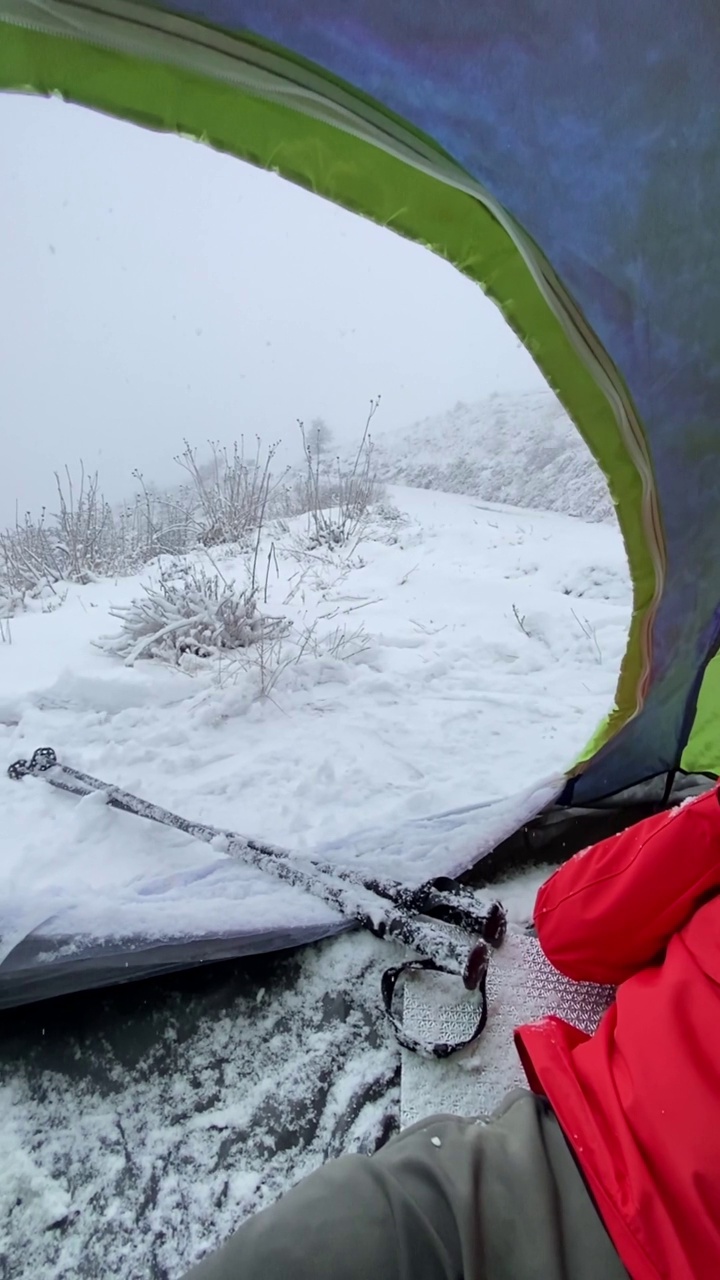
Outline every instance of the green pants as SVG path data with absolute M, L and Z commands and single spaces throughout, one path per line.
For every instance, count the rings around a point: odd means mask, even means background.
M 626 1273 L 596 1211 L 556 1119 L 545 1102 L 524 1091 L 516 1091 L 488 1123 L 449 1116 L 432 1117 L 405 1130 L 373 1156 L 350 1155 L 324 1165 L 269 1208 L 243 1224 L 223 1248 L 190 1271 L 185 1280 L 628 1280 Z

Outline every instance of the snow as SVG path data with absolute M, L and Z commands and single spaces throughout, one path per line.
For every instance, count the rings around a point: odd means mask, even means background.
M 313 626 L 312 643 L 284 648 L 269 680 L 252 653 L 184 671 L 142 658 L 130 668 L 93 645 L 116 628 L 109 609 L 129 604 L 159 567 L 134 578 L 69 587 L 61 608 L 14 617 L 11 644 L 0 645 L 0 757 L 8 763 L 50 744 L 62 760 L 192 818 L 413 881 L 460 868 L 553 799 L 565 770 L 610 708 L 629 623 L 631 591 L 618 529 L 560 514 L 509 508 L 468 496 L 393 486 L 389 495 L 404 519 L 377 521 L 358 545 L 343 552 L 303 552 L 299 522 L 269 530 L 277 558 L 267 583 L 267 610 L 294 622 L 297 636 Z M 8 1276 L 60 1280 L 106 1273 L 173 1278 L 242 1219 L 329 1153 L 358 1148 L 384 1121 L 383 1097 L 350 1122 L 347 1099 L 377 1078 L 393 1089 L 397 1050 L 376 1014 L 378 978 L 396 953 L 372 939 L 352 934 L 311 949 L 291 964 L 295 983 L 275 1002 L 255 986 L 209 1024 L 187 1028 L 172 1049 L 173 1071 L 160 1078 L 152 1069 L 153 1053 L 129 1065 L 106 1042 L 73 1050 L 106 1072 L 105 1088 L 79 1070 L 73 1080 L 42 1063 L 0 1067 L 0 1218 L 10 1220 L 0 1254 Z M 111 809 L 94 797 L 79 801 L 30 778 L 20 783 L 0 779 L 0 958 L 41 925 L 43 937 L 113 940 L 149 934 L 158 939 L 294 925 L 329 929 L 335 918 L 326 906 L 213 848 Z M 278 1125 L 297 1132 L 309 1080 L 326 1078 L 323 1132 L 302 1145 L 277 1146 Z M 347 1001 L 347 1041 L 322 1022 L 330 974 Z M 244 581 L 244 559 L 215 547 L 212 554 L 223 575 Z M 506 890 L 518 920 L 530 912 L 534 881 Z

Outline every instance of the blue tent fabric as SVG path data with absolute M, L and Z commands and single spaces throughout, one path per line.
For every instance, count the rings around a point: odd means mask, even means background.
M 720 559 L 717 554 L 720 495 L 720 327 L 716 318 L 720 249 L 715 223 L 720 201 L 720 92 L 720 15 L 711 0 L 635 0 L 599 0 L 581 7 L 573 0 L 507 0 L 501 5 L 431 0 L 356 0 L 340 5 L 329 0 L 173 0 L 172 9 L 236 32 L 250 32 L 307 59 L 367 93 L 439 143 L 529 234 L 563 281 L 625 381 L 645 430 L 660 505 L 667 577 L 654 628 L 651 687 L 640 715 L 620 731 L 575 784 L 574 799 L 582 804 L 677 767 L 689 732 L 704 668 L 720 643 Z

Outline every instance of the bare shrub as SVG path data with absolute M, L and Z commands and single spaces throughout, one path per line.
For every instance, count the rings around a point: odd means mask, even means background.
M 271 465 L 276 450 L 272 447 L 262 456 L 259 441 L 256 453 L 249 461 L 244 456 L 242 443 L 228 451 L 213 443 L 209 460 L 202 464 L 189 444 L 177 460 L 190 478 L 185 484 L 163 491 L 146 482 L 139 470 L 132 473 L 139 487 L 131 500 L 113 507 L 101 493 L 97 473 L 88 473 L 81 461 L 77 478 L 67 466 L 55 476 L 59 509 L 50 514 L 43 510 L 38 518 L 16 519 L 15 527 L 0 533 L 0 613 L 6 617 L 24 607 L 28 600 L 47 597 L 61 581 L 87 583 L 101 576 L 130 575 L 160 556 L 180 556 L 201 545 L 208 547 L 222 542 L 257 545 L 266 515 L 277 502 L 280 485 L 273 480 Z
M 130 573 L 162 555 L 175 556 L 186 553 L 198 544 L 200 528 L 195 516 L 193 498 L 189 485 L 183 485 L 173 490 L 163 491 L 147 481 L 139 470 L 134 470 L 132 474 L 139 487 L 132 500 L 121 507 L 117 519 L 119 557 Z
M 264 633 L 253 648 L 241 657 L 229 655 L 219 672 L 220 684 L 232 683 L 250 673 L 254 680 L 256 698 L 273 700 L 272 695 L 285 675 L 308 659 L 331 659 L 337 662 L 351 661 L 369 650 L 371 646 L 371 638 L 362 625 L 352 628 L 342 623 L 329 631 L 321 632 L 318 620 L 306 627 L 288 628 L 286 632 L 276 634 Z
M 143 587 L 143 594 L 128 605 L 112 607 L 110 613 L 122 623 L 119 635 L 101 638 L 97 643 L 104 651 L 121 657 L 129 667 L 140 657 L 154 658 L 178 665 L 186 655 L 201 660 L 215 657 L 222 651 L 245 649 L 260 643 L 268 643 L 286 633 L 290 624 L 283 618 L 260 614 L 254 585 L 239 589 L 235 582 L 228 582 L 218 573 L 210 574 L 201 567 L 181 563 L 161 572 L 157 585 L 148 584 Z
M 0 533 L 0 609 L 7 614 L 24 607 L 27 601 L 55 596 L 60 582 L 87 583 L 109 575 L 132 573 L 147 561 L 149 548 L 140 535 L 137 514 L 132 519 L 128 507 L 114 510 L 100 492 L 97 473 L 89 475 L 81 461 L 77 481 L 66 466 L 62 475 L 55 473 L 59 510 L 49 514 L 44 508 L 37 519 L 27 513 L 22 521 L 16 519 L 15 527 Z
M 381 492 L 374 464 L 372 439 L 370 433 L 371 424 L 380 406 L 380 396 L 371 401 L 363 433 L 353 460 L 345 466 L 338 456 L 330 465 L 326 452 L 329 434 L 324 423 L 317 420 L 308 433 L 303 423 L 299 423 L 303 443 L 304 473 L 300 483 L 300 502 L 309 519 L 309 544 L 312 549 L 344 547 L 358 537 L 368 516 L 370 506 Z
M 210 456 L 203 462 L 188 442 L 176 460 L 186 474 L 185 483 L 165 490 L 146 482 L 140 470 L 132 472 L 138 488 L 130 501 L 112 506 L 101 493 L 97 473 L 88 472 L 81 460 L 75 477 L 68 466 L 55 475 L 59 509 L 34 518 L 29 513 L 12 528 L 0 533 L 0 616 L 11 616 L 32 600 L 62 599 L 57 585 L 66 582 L 89 583 L 101 577 L 130 575 L 161 556 L 179 557 L 197 548 L 229 543 L 254 551 L 250 590 L 255 590 L 261 533 L 268 519 L 308 512 L 312 548 L 344 546 L 361 532 L 370 503 L 379 495 L 373 461 L 370 425 L 380 403 L 373 400 L 357 454 L 349 465 L 329 464 L 330 431 L 317 421 L 309 438 L 303 433 L 305 460 L 303 475 L 292 481 L 287 470 L 276 478 L 271 470 L 277 447 L 263 451 L 259 438 L 254 454 L 246 457 L 244 440 L 227 449 L 210 441 Z
M 199 462 L 197 452 L 186 441 L 183 452 L 175 460 L 188 474 L 196 508 L 194 515 L 199 542 L 207 547 L 224 543 L 245 543 L 265 522 L 271 497 L 282 481 L 274 481 L 271 469 L 277 446 L 270 446 L 263 456 L 259 437 L 254 457 L 245 457 L 244 438 L 239 441 L 234 443 L 231 450 L 221 447 L 218 442 L 210 442 L 210 458 L 205 463 Z
M 52 532 L 55 554 L 62 566 L 62 579 L 82 583 L 93 581 L 108 570 L 108 548 L 114 546 L 113 529 L 113 512 L 100 491 L 97 472 L 88 476 L 81 460 L 77 490 L 70 469 L 65 466 L 63 479 L 55 472 L 59 508 L 54 517 L 55 527 Z
M 574 608 L 571 612 L 581 631 L 589 643 L 595 660 L 598 664 L 602 665 L 603 659 L 603 655 L 597 633 L 597 628 L 591 623 L 587 617 L 580 618 Z

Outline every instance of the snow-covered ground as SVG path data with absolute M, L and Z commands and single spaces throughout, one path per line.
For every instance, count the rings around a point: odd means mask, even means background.
M 630 599 L 625 558 L 616 530 L 559 516 L 499 509 L 468 498 L 396 489 L 392 495 L 405 519 L 379 525 L 350 551 L 307 554 L 298 548 L 297 528 L 278 536 L 270 568 L 267 611 L 291 618 L 299 637 L 316 624 L 311 641 L 292 641 L 268 657 L 269 673 L 251 649 L 245 662 L 230 658 L 194 665 L 195 677 L 142 658 L 130 669 L 93 646 L 93 640 L 118 628 L 107 609 L 141 594 L 141 578 L 71 587 L 64 605 L 49 613 L 23 614 L 12 620 L 12 644 L 0 648 L 0 749 L 8 762 L 50 743 L 63 760 L 191 817 L 261 837 L 301 852 L 367 827 L 390 831 L 405 821 L 525 791 L 540 779 L 560 774 L 573 760 L 611 703 L 628 623 Z M 163 877 L 203 875 L 224 859 L 181 835 L 140 825 L 89 800 L 78 805 L 31 783 L 19 785 L 0 779 L 0 871 L 7 911 L 11 898 L 17 912 L 31 884 L 38 924 L 63 904 L 92 900 L 94 916 L 113 915 L 128 901 L 126 887 L 144 877 L 153 880 L 152 909 L 162 900 L 176 925 L 182 886 L 158 887 Z M 463 859 L 448 851 L 449 863 L 438 869 L 436 850 L 414 846 L 411 866 L 392 865 L 406 850 L 382 851 L 383 867 L 389 873 L 410 878 L 450 870 Z M 298 908 L 291 892 L 250 871 L 245 878 L 237 867 L 225 870 L 246 897 L 251 883 L 264 900 L 255 906 L 277 913 L 280 894 Z M 217 559 L 224 577 L 243 581 L 246 565 L 238 560 Z M 193 905 L 186 927 L 191 931 L 202 908 Z M 129 890 L 134 912 L 139 894 Z
M 139 596 L 142 577 L 69 588 L 62 607 L 12 619 L 12 643 L 0 645 L 0 757 L 8 763 L 48 743 L 68 762 L 199 820 L 261 836 L 303 852 L 368 828 L 389 832 L 425 815 L 516 795 L 569 766 L 611 704 L 632 604 L 625 556 L 616 527 L 542 512 L 501 507 L 473 497 L 395 487 L 389 495 L 403 519 L 378 519 L 359 544 L 345 551 L 307 553 L 301 546 L 302 521 L 268 534 L 267 611 L 290 618 L 296 630 L 266 669 L 255 656 L 196 664 L 192 674 L 142 659 L 129 668 L 92 645 L 118 627 L 107 610 Z M 285 1098 L 309 1042 L 291 1038 L 252 1069 L 266 1073 L 248 1086 L 235 1012 L 194 1031 L 177 1055 L 177 1071 L 194 1071 L 195 1090 L 211 1089 L 215 1120 L 191 1121 L 192 1101 L 177 1084 L 130 1071 L 116 1112 L 80 1078 L 72 1098 L 48 1070 L 32 1088 L 21 1072 L 0 1071 L 0 1218 L 13 1209 L 0 1254 L 10 1278 L 94 1275 L 92 1212 L 111 1216 L 116 1225 L 101 1247 L 115 1252 L 106 1274 L 176 1276 L 202 1249 L 303 1170 L 287 1155 L 252 1141 L 220 1149 L 227 1126 L 239 1131 L 282 1060 Z M 181 916 L 190 931 L 208 909 L 201 887 L 182 893 L 203 869 L 223 875 L 224 911 L 321 919 L 328 909 L 178 834 L 148 826 L 89 800 L 78 802 L 35 782 L 15 783 L 0 779 L 0 902 L 24 904 L 20 930 L 84 903 L 75 920 L 108 930 L 150 893 L 169 926 Z M 366 970 L 376 982 L 382 947 L 372 940 L 347 937 L 311 951 L 304 974 L 311 1004 L 322 988 L 322 956 L 330 956 L 335 979 L 367 1004 Z M 439 871 L 437 846 L 389 841 L 381 853 L 384 871 L 409 880 Z M 371 1068 L 358 1047 L 336 1064 L 337 1116 L 342 1115 L 342 1089 L 359 1076 L 389 1070 L 390 1042 L 382 1038 Z M 103 1187 L 104 1171 L 131 1144 L 134 1175 Z M 245 562 L 213 550 L 223 576 L 244 578 Z M 69 1214 L 75 1225 L 48 1234 L 44 1229 Z M 208 1085 L 219 1054 L 227 1068 Z M 146 1188 L 155 1186 L 150 1223 Z M 516 891 L 516 911 L 530 907 Z

